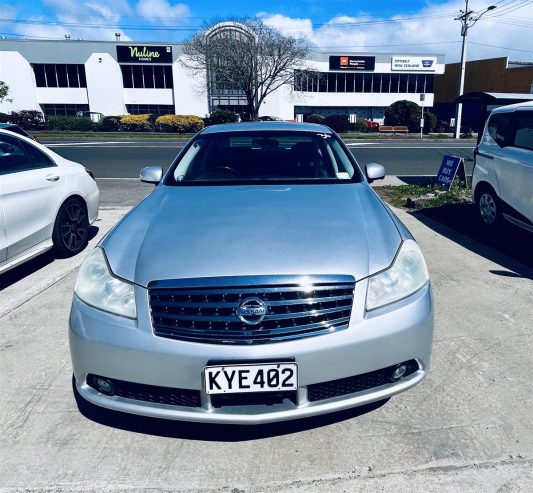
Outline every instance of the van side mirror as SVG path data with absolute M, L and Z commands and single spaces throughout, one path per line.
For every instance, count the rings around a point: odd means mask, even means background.
M 140 181 L 157 185 L 161 182 L 163 175 L 163 171 L 162 167 L 158 166 L 149 166 L 142 169 L 140 173 Z
M 375 163 L 370 163 L 365 166 L 366 174 L 369 184 L 376 180 L 384 179 L 385 175 L 385 169 L 382 165 Z

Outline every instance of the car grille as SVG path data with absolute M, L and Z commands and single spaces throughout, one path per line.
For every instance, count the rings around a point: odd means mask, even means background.
M 149 299 L 154 332 L 157 336 L 188 341 L 218 344 L 255 344 L 277 342 L 324 334 L 347 328 L 350 319 L 355 281 L 352 276 L 333 276 L 291 277 L 279 276 L 275 278 L 266 277 L 246 278 L 224 278 L 203 280 L 209 287 L 180 286 L 188 281 L 160 281 L 149 285 Z M 250 298 L 259 298 L 264 304 L 267 312 L 263 320 L 255 325 L 251 325 L 240 319 L 236 312 L 242 302 Z
M 308 400 L 312 402 L 342 396 L 378 387 L 392 382 L 391 375 L 397 365 L 363 374 L 317 384 L 312 384 L 307 387 L 308 393 Z M 419 367 L 416 361 L 412 360 L 407 363 L 408 369 L 404 377 L 409 375 L 417 371 Z

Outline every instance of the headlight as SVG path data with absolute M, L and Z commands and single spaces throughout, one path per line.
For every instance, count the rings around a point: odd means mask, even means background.
M 429 279 L 427 268 L 422 254 L 416 242 L 412 240 L 405 240 L 402 244 L 391 267 L 382 272 L 370 277 L 367 292 L 366 309 L 371 310 L 391 303 L 397 301 L 410 295 L 422 288 Z
M 113 276 L 110 270 L 102 248 L 97 247 L 93 251 L 86 259 L 82 265 L 79 271 L 74 291 L 79 298 L 86 303 L 96 308 L 115 314 L 130 318 L 136 318 L 136 309 L 133 284 L 124 281 Z

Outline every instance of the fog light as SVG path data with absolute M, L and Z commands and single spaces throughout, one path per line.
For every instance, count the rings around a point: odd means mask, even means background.
M 96 386 L 99 391 L 107 395 L 113 395 L 115 392 L 115 387 L 113 383 L 108 379 L 100 377 L 95 377 L 94 381 Z
M 404 363 L 405 364 L 400 364 L 395 367 L 391 375 L 391 379 L 394 381 L 397 381 L 404 377 L 408 369 L 408 365 Z

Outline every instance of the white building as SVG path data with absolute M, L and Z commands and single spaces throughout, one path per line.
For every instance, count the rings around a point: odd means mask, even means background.
M 181 44 L 79 41 L 69 40 L 54 41 L 0 40 L 0 79 L 9 86 L 12 102 L 4 101 L 0 106 L 0 112 L 27 110 L 41 110 L 46 116 L 74 115 L 79 111 L 88 111 L 111 115 L 148 113 L 157 114 L 193 114 L 204 117 L 210 109 L 219 108 L 246 112 L 246 103 L 240 95 L 230 90 L 208 96 L 202 89 L 205 83 L 194 78 L 180 63 Z M 285 86 L 268 96 L 261 107 L 260 115 L 278 116 L 286 120 L 294 119 L 299 114 L 351 114 L 381 122 L 386 107 L 398 100 L 410 100 L 419 104 L 423 93 L 425 107 L 433 107 L 433 87 L 434 75 L 444 73 L 444 56 L 431 54 L 379 53 L 313 52 L 309 64 L 322 75 L 310 75 L 296 71 L 293 87 Z

